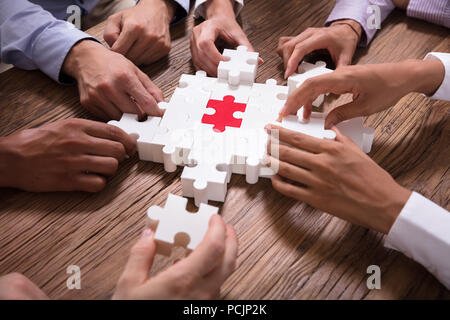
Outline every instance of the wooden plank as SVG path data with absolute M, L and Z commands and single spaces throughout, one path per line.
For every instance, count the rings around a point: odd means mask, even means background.
M 224 285 L 222 293 L 226 299 L 323 299 L 450 298 L 449 292 L 421 266 L 400 254 L 384 248 L 382 235 L 354 226 L 274 192 L 268 180 L 262 180 L 254 185 L 247 185 L 243 176 L 233 176 L 227 198 L 220 211 L 226 221 L 233 224 L 238 233 L 240 244 L 237 270 Z M 129 250 L 146 224 L 145 214 L 149 205 L 163 205 L 168 193 L 181 194 L 180 171 L 167 175 L 160 164 L 140 162 L 133 158 L 123 162 L 116 176 L 109 179 L 106 189 L 98 194 L 74 193 L 56 193 L 36 194 L 1 188 L 0 197 L 0 275 L 15 271 L 24 273 L 53 298 L 76 299 L 109 298 L 126 261 Z M 449 103 L 430 100 L 418 94 L 410 94 L 388 111 L 369 117 L 366 122 L 377 129 L 371 157 L 405 186 L 420 192 L 445 208 L 449 209 Z M 48 122 L 71 117 L 94 118 L 81 108 L 76 86 L 60 86 L 39 72 L 13 69 L 0 74 L 0 134 L 5 135 Z M 276 54 L 278 38 L 284 35 L 295 35 L 311 26 L 320 27 L 333 7 L 333 1 L 264 1 L 248 0 L 241 16 L 243 27 L 250 40 L 265 62 L 259 69 L 257 83 L 273 78 L 284 84 L 281 59 Z M 405 17 L 403 12 L 396 10 L 387 20 L 369 48 L 359 48 L 353 63 L 377 63 L 423 57 L 429 51 L 450 51 L 448 29 Z M 189 51 L 189 34 L 194 22 L 191 17 L 172 29 L 172 50 L 169 57 L 143 69 L 169 98 L 175 88 L 182 73 L 194 73 Z M 366 267 L 372 264 L 380 265 L 382 272 L 382 290 L 369 291 L 366 286 Z M 82 271 L 82 290 L 66 290 L 66 267 L 71 264 L 79 265 Z M 157 257 L 151 274 L 157 274 L 185 252 L 177 249 L 170 258 Z M 329 97 L 327 108 L 343 103 L 348 97 Z M 104 27 L 103 23 L 88 31 L 101 40 Z

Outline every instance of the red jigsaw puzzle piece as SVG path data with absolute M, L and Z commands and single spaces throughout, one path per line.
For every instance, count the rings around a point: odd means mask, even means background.
M 237 111 L 244 112 L 246 108 L 246 104 L 242 103 L 238 103 L 234 102 L 235 98 L 230 95 L 228 95 L 223 98 L 223 101 L 210 99 L 207 104 L 207 108 L 212 108 L 216 110 L 215 114 L 210 115 L 208 114 L 204 114 L 201 120 L 202 123 L 214 125 L 213 130 L 219 132 L 225 131 L 225 126 L 240 128 L 243 119 L 238 119 L 233 116 L 233 113 Z

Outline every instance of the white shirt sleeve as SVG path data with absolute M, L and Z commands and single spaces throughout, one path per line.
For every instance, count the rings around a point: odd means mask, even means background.
M 450 101 L 450 53 L 430 52 L 425 56 L 424 60 L 439 60 L 443 63 L 445 70 L 445 75 L 442 83 L 436 92 L 430 98 L 439 100 L 443 100 Z
M 392 249 L 399 251 L 421 264 L 450 290 L 450 213 L 416 192 L 413 192 L 397 218 L 385 240 L 385 246 Z
M 199 17 L 206 19 L 206 9 L 205 7 L 207 0 L 196 0 L 195 5 L 194 14 L 194 18 L 201 18 Z M 234 11 L 236 16 L 238 16 L 240 12 L 244 5 L 244 0 L 234 0 Z

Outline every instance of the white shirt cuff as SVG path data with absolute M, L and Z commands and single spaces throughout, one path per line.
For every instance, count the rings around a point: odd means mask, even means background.
M 196 0 L 195 5 L 194 14 L 194 18 L 200 18 L 206 19 L 206 4 L 207 0 Z M 235 0 L 234 3 L 234 8 L 235 16 L 238 16 L 244 5 L 244 0 Z
M 425 56 L 424 60 L 440 60 L 443 64 L 445 69 L 445 73 L 443 81 L 437 91 L 430 98 L 434 99 L 450 101 L 450 53 L 430 52 Z
M 423 265 L 428 271 L 434 275 L 448 288 L 450 288 L 450 213 L 416 192 L 413 192 L 397 218 L 385 240 L 385 247 L 399 251 Z

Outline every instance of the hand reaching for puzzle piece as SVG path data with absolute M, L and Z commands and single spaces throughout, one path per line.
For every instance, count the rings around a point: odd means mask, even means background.
M 218 297 L 222 283 L 231 275 L 235 268 L 238 246 L 237 236 L 231 225 L 226 225 L 221 217 L 215 213 L 209 221 L 209 228 L 203 240 L 196 249 L 185 258 L 177 262 L 169 268 L 153 277 L 148 277 L 156 250 L 156 246 L 151 229 L 146 229 L 141 238 L 134 246 L 131 251 L 130 256 L 124 271 L 117 284 L 113 299 L 213 299 Z
M 307 79 L 289 96 L 284 107 L 280 112 L 280 118 L 290 115 L 295 115 L 300 107 L 304 106 L 303 113 L 303 119 L 309 119 L 312 109 L 312 103 L 319 95 L 327 93 L 342 94 L 349 93 L 353 95 L 353 101 L 333 109 L 326 118 L 324 128 L 328 129 L 342 121 L 361 116 L 367 116 L 387 109 L 394 105 L 405 95 L 411 92 L 418 92 L 431 95 L 438 89 L 443 80 L 445 72 L 443 64 L 438 60 L 407 60 L 402 62 L 380 64 L 347 66 L 338 68 L 334 72 Z

